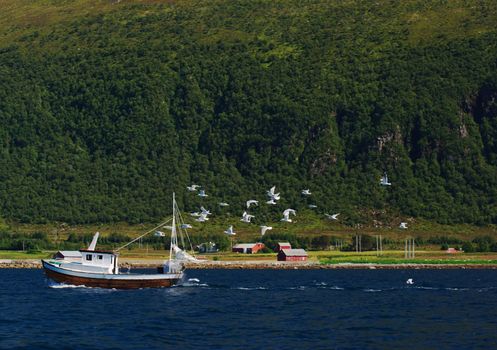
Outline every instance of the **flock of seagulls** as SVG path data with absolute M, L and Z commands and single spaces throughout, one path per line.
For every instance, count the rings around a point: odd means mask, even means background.
M 276 186 L 273 186 L 266 192 L 268 199 L 265 204 L 272 205 L 276 205 L 281 198 L 280 193 L 276 193 Z M 195 221 L 200 222 L 205 222 L 209 220 L 210 211 L 201 206 L 200 212 L 193 212 L 189 215 L 196 217 Z M 284 210 L 280 221 L 289 223 L 293 222 L 291 216 L 296 216 L 296 210 L 289 208 Z M 208 197 L 204 189 L 202 189 L 200 185 L 193 184 L 187 187 L 187 190 L 191 192 L 198 192 L 198 196 L 203 198 Z M 255 216 L 250 214 L 246 211 L 244 211 L 240 220 L 245 223 L 251 223 L 251 221 Z M 254 206 L 259 206 L 259 200 L 251 199 L 245 202 L 247 210 Z M 386 173 L 380 178 L 380 185 L 385 186 L 391 186 Z M 338 217 L 341 213 L 329 214 L 325 213 L 326 218 L 333 221 L 339 221 Z M 235 236 L 237 232 L 234 232 L 233 225 L 231 225 L 223 232 L 229 236 Z M 271 226 L 262 225 L 264 226 L 260 226 L 260 233 L 263 237 L 268 230 L 272 230 Z M 300 195 L 308 197 L 312 195 L 310 189 L 303 189 Z M 401 222 L 399 226 L 400 229 L 407 229 L 407 222 Z M 224 207 L 228 207 L 230 203 L 222 202 L 218 202 L 219 206 Z M 192 226 L 188 224 L 183 224 L 180 228 L 192 228 Z M 309 204 L 308 207 L 314 210 L 318 206 L 314 204 Z

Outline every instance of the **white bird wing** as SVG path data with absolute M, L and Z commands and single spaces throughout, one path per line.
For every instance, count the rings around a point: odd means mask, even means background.
M 261 235 L 264 235 L 265 234 L 267 230 L 272 230 L 272 227 L 266 226 L 261 226 Z
M 272 188 L 267 192 L 269 196 L 273 196 L 275 192 L 275 186 L 272 186 L 274 187 L 270 187 Z
M 283 216 L 287 217 L 288 218 L 290 214 L 296 215 L 296 211 L 293 209 L 287 209 L 283 212 Z

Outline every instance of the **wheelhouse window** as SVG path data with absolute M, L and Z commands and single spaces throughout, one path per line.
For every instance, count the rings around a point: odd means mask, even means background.
M 98 255 L 98 260 L 103 260 L 103 255 Z
M 86 254 L 86 260 L 88 261 L 92 261 L 92 255 L 90 254 Z

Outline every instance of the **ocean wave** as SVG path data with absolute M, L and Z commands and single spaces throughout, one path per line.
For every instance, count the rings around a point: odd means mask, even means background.
M 93 289 L 93 287 L 89 287 L 84 285 L 74 285 L 68 284 L 58 283 L 52 282 L 54 283 L 49 283 L 48 286 L 50 288 L 56 289 L 60 289 L 71 288 L 69 289 L 76 288 Z
M 240 290 L 266 290 L 269 288 L 258 286 L 260 287 L 234 287 L 231 289 Z

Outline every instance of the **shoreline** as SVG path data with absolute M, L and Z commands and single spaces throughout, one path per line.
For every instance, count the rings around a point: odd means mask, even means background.
M 497 264 L 429 264 L 421 263 L 417 264 L 413 263 L 386 264 L 364 263 L 350 263 L 322 264 L 318 262 L 289 262 L 267 261 L 206 261 L 201 263 L 189 263 L 185 264 L 187 270 L 214 269 L 249 269 L 253 270 L 260 269 L 291 270 L 310 270 L 339 269 L 386 269 L 384 270 L 393 269 L 497 269 Z M 36 259 L 0 259 L 0 269 L 42 269 L 41 260 Z M 120 268 L 125 269 L 129 266 L 132 268 L 156 268 L 162 265 L 163 261 L 155 260 L 151 261 L 141 260 L 125 260 L 120 263 Z

